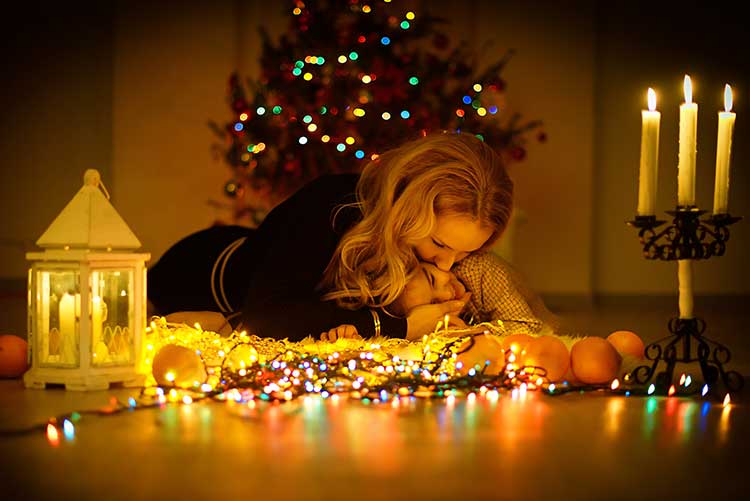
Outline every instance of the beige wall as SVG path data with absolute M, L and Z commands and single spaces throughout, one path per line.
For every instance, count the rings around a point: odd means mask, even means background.
M 146 2 L 120 2 L 74 23 L 67 12 L 52 12 L 46 31 L 37 31 L 39 50 L 9 49 L 11 79 L 3 82 L 2 191 L 3 216 L 0 231 L 0 278 L 24 277 L 23 245 L 36 239 L 79 186 L 84 168 L 100 167 L 117 208 L 156 259 L 176 240 L 211 223 L 219 214 L 206 203 L 209 199 L 223 201 L 222 188 L 230 171 L 210 153 L 215 139 L 206 122 L 229 118 L 225 95 L 228 74 L 237 67 L 246 75 L 255 75 L 260 50 L 256 27 L 261 21 L 275 34 L 285 26 L 278 7 L 266 8 L 267 3 L 223 0 L 218 2 L 182 1 L 179 8 L 156 8 Z M 514 259 L 535 288 L 546 294 L 639 293 L 673 293 L 675 285 L 673 264 L 648 262 L 641 258 L 635 231 L 624 224 L 635 212 L 641 107 L 646 86 L 658 88 L 663 116 L 659 208 L 669 209 L 676 186 L 676 121 L 681 76 L 688 70 L 695 76 L 701 113 L 699 123 L 698 197 L 700 205 L 711 206 L 717 97 L 725 80 L 737 85 L 737 120 L 730 205 L 734 212 L 747 215 L 747 122 L 748 79 L 732 58 L 705 48 L 696 53 L 683 49 L 692 46 L 632 29 L 643 24 L 637 7 L 624 12 L 598 10 L 595 2 L 477 2 L 448 12 L 449 1 L 421 2 L 452 19 L 449 31 L 479 47 L 492 38 L 495 43 L 485 62 L 511 47 L 517 51 L 506 70 L 509 103 L 527 118 L 544 120 L 547 143 L 529 142 L 527 161 L 512 167 L 517 187 L 517 204 L 526 214 L 514 242 Z M 696 291 L 711 293 L 748 293 L 748 272 L 742 256 L 750 237 L 743 222 L 734 227 L 727 257 L 696 264 Z M 40 23 L 29 7 L 23 7 L 28 24 Z M 22 29 L 14 37 L 26 40 Z M 663 29 L 662 18 L 653 30 Z
M 0 80 L 0 280 L 26 276 L 25 252 L 32 249 L 36 240 L 82 185 L 84 171 L 89 168 L 98 168 L 106 185 L 111 186 L 112 142 L 112 65 L 111 8 L 106 5 L 65 5 L 49 2 L 43 8 L 26 5 L 9 5 L 4 8 L 0 38 L 0 63 L 2 70 Z

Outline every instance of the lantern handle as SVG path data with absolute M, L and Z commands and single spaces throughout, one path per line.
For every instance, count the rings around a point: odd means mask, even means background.
M 100 188 L 103 192 L 108 200 L 110 199 L 110 194 L 101 180 L 101 177 L 99 173 L 96 169 L 87 169 L 84 175 L 84 186 L 92 186 Z

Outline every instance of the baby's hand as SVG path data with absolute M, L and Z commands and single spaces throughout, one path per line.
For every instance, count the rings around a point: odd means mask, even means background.
M 362 339 L 354 325 L 344 324 L 332 329 L 327 332 L 320 333 L 320 340 L 325 341 L 333 342 L 339 339 Z

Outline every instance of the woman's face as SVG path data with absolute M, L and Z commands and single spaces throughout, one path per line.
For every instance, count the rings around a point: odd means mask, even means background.
M 428 263 L 420 263 L 415 275 L 406 285 L 404 290 L 399 297 L 389 308 L 395 315 L 406 316 L 411 309 L 421 305 L 441 302 L 461 298 L 466 292 L 464 285 L 457 279 L 453 273 L 440 270 L 435 265 Z
M 445 214 L 437 217 L 435 228 L 430 236 L 421 240 L 414 246 L 415 252 L 420 261 L 431 263 L 444 271 L 449 271 L 452 265 L 480 248 L 486 243 L 493 233 L 492 229 L 481 226 L 479 221 L 465 215 Z

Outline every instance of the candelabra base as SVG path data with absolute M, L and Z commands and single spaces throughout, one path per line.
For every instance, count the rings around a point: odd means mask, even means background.
M 711 392 L 721 381 L 728 392 L 739 392 L 745 383 L 743 377 L 735 371 L 727 371 L 724 367 L 731 359 L 730 350 L 723 345 L 703 336 L 706 326 L 705 320 L 697 318 L 675 318 L 670 319 L 668 327 L 672 335 L 647 345 L 645 353 L 646 359 L 653 363 L 639 366 L 630 373 L 626 379 L 637 384 L 646 384 L 652 380 L 657 394 L 690 393 L 681 384 L 675 384 L 673 379 L 676 363 L 698 363 L 705 383 Z M 660 362 L 666 366 L 662 372 L 656 372 Z

